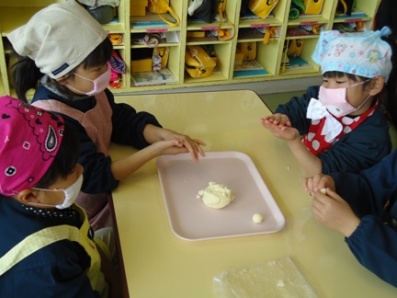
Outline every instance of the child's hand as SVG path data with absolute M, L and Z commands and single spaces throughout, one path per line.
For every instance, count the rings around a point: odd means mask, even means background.
M 326 187 L 325 191 L 317 191 L 313 193 L 313 198 L 312 211 L 315 218 L 320 222 L 330 228 L 338 231 L 348 237 L 355 231 L 360 222 L 359 218 L 355 215 L 348 203 L 336 193 L 332 190 Z
M 263 126 L 267 129 L 276 137 L 284 140 L 291 141 L 296 139 L 300 139 L 300 136 L 298 130 L 294 128 L 287 125 L 275 124 L 275 122 L 266 120 L 267 119 L 262 119 L 261 122 Z
M 327 175 L 322 174 L 318 174 L 314 176 L 309 178 L 305 178 L 304 181 L 304 187 L 305 191 L 310 193 L 311 195 L 315 192 L 323 190 L 327 188 L 332 189 L 330 190 L 335 191 L 335 183 L 332 177 Z
M 282 127 L 283 126 L 291 127 L 292 126 L 290 121 L 287 115 L 278 113 L 268 116 L 265 117 L 261 119 L 262 125 L 267 124 L 271 124 Z
M 298 130 L 292 127 L 289 119 L 287 115 L 277 113 L 272 115 L 271 115 L 261 119 L 261 124 L 266 128 L 276 137 L 281 139 L 290 141 L 293 140 L 300 138 L 300 136 Z
M 144 136 L 147 142 L 153 144 L 163 141 L 175 141 L 173 148 L 167 147 L 167 153 L 160 153 L 163 154 L 172 154 L 185 153 L 190 152 L 194 160 L 198 160 L 200 156 L 204 158 L 205 154 L 202 148 L 206 144 L 202 141 L 197 139 L 193 139 L 186 135 L 181 134 L 171 130 L 155 126 L 151 124 L 145 126 L 144 132 Z
M 175 145 L 169 149 L 167 154 L 174 154 L 185 153 L 190 152 L 193 159 L 197 161 L 199 158 L 199 156 L 204 157 L 205 153 L 202 147 L 206 145 L 204 142 L 198 139 L 193 139 L 186 135 L 183 135 L 169 130 L 165 130 L 167 131 L 163 135 L 164 140 L 172 140 L 176 141 Z
M 149 148 L 155 152 L 155 156 L 166 155 L 173 155 L 183 153 L 187 153 L 188 149 L 178 142 L 178 140 L 162 140 L 156 142 L 152 144 L 147 148 Z

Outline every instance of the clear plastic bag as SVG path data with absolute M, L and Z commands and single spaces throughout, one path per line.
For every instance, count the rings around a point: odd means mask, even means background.
M 257 298 L 268 297 L 275 298 L 279 297 L 286 298 L 295 298 L 299 297 L 312 298 L 317 298 L 318 296 L 296 267 L 290 257 L 285 257 L 280 259 L 269 261 L 240 268 L 224 271 L 214 277 L 213 281 L 217 298 Z

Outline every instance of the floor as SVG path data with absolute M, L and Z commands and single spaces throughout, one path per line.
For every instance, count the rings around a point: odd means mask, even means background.
M 279 104 L 281 104 L 285 103 L 290 100 L 293 96 L 299 96 L 303 95 L 305 91 L 295 91 L 291 92 L 277 93 L 269 94 L 265 94 L 259 95 L 263 101 L 269 108 L 273 113 L 274 111 Z

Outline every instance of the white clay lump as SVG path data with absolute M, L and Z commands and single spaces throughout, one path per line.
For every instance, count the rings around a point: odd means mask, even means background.
M 253 213 L 252 220 L 253 222 L 258 224 L 262 222 L 263 220 L 263 216 L 259 213 L 255 213 L 254 215 Z
M 227 186 L 223 184 L 219 184 L 215 182 L 209 182 L 209 185 L 204 189 L 199 191 L 197 197 L 200 198 L 207 207 L 215 209 L 220 209 L 225 207 L 230 204 L 234 197 L 232 192 Z

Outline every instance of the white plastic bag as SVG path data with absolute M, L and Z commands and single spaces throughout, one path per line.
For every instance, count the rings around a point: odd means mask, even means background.
M 244 267 L 222 272 L 214 277 L 213 281 L 217 298 L 262 298 L 266 297 L 277 298 L 296 298 L 298 297 L 313 298 L 319 297 L 298 270 L 295 265 L 289 257 L 286 257 L 281 259 L 269 261 Z

